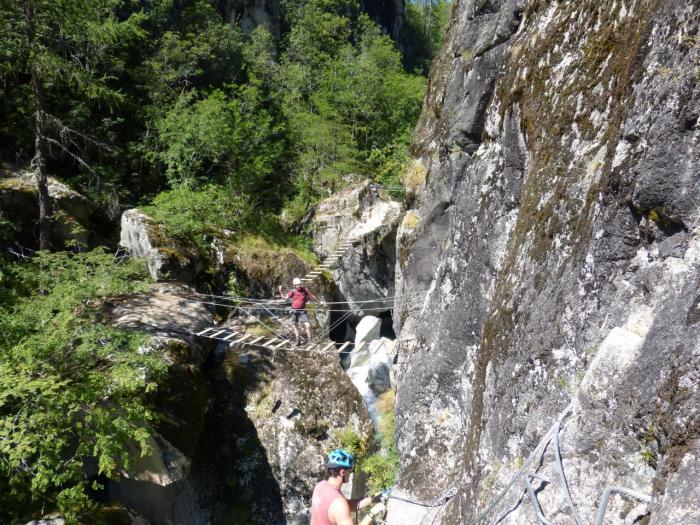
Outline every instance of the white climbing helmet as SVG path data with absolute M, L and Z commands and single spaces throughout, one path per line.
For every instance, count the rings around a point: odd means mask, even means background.
M 296 277 L 294 278 L 293 279 L 293 284 L 294 286 L 301 285 L 301 281 L 300 278 Z

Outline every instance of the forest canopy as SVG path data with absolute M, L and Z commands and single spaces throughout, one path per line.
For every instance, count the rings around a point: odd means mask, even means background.
M 28 164 L 35 152 L 37 98 L 45 108 L 46 118 L 41 132 L 46 138 L 47 168 L 110 212 L 113 221 L 125 207 L 151 202 L 158 193 L 179 188 L 223 186 L 239 206 L 242 199 L 255 208 L 288 213 L 290 221 L 298 218 L 313 201 L 347 184 L 349 174 L 397 183 L 405 152 L 422 103 L 428 60 L 440 41 L 439 29 L 446 15 L 446 3 L 409 4 L 400 40 L 411 54 L 403 57 L 395 42 L 361 11 L 357 0 L 281 0 L 279 24 L 272 28 L 260 26 L 244 34 L 233 14 L 227 20 L 211 0 L 1 0 L 0 5 L 0 90 L 0 154 L 5 161 Z M 43 93 L 33 93 L 32 78 L 42 85 Z

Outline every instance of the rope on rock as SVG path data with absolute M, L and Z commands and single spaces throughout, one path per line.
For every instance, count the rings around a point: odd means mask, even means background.
M 561 484 L 564 489 L 564 492 L 567 504 L 571 511 L 577 525 L 585 525 L 579 514 L 577 508 L 572 499 L 569 486 L 566 477 L 563 464 L 560 447 L 560 434 L 561 424 L 559 421 L 555 433 L 555 451 L 557 462 L 557 468 Z
M 444 505 L 450 499 L 455 496 L 457 492 L 456 488 L 452 487 L 443 492 L 443 494 L 437 498 L 431 503 L 420 502 L 416 500 L 401 497 L 393 495 L 390 493 L 388 493 L 388 498 L 400 501 L 427 508 L 432 508 Z

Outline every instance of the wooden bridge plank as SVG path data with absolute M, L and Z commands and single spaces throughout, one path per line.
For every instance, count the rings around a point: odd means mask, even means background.
M 336 344 L 335 342 L 331 342 L 331 343 L 327 345 L 320 350 L 321 353 L 324 353 L 331 349 Z

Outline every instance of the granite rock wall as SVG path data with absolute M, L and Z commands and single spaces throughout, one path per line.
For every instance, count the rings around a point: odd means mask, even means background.
M 499 502 L 479 523 L 539 523 L 531 499 L 524 495 L 523 478 L 530 480 L 544 515 L 551 523 L 593 523 L 605 487 L 616 484 L 652 498 L 650 504 L 616 494 L 609 501 L 605 523 L 692 524 L 700 518 L 696 478 L 700 451 L 699 329 L 700 201 L 699 166 L 700 54 L 698 3 L 691 0 L 644 1 L 628 0 L 586 1 L 465 0 L 455 6 L 442 53 L 435 61 L 412 151 L 425 176 L 397 234 L 396 294 L 406 297 L 395 309 L 394 326 L 402 341 L 397 398 L 397 435 L 402 464 L 395 493 L 424 503 L 437 501 L 451 488 L 456 494 L 432 510 L 396 500 L 390 504 L 388 523 L 412 523 L 426 518 L 442 524 L 469 523 L 508 489 Z M 561 414 L 559 439 L 573 510 L 559 477 L 553 442 L 530 464 L 527 459 Z

